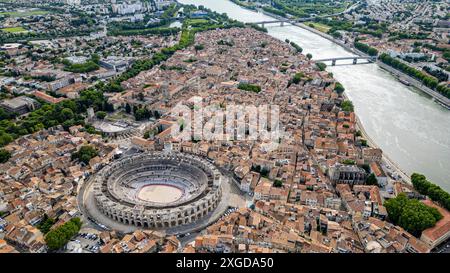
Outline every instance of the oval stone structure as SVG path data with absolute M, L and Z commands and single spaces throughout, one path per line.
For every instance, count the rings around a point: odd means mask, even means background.
M 209 161 L 201 157 L 186 153 L 160 152 L 153 152 L 149 153 L 141 153 L 124 157 L 101 169 L 93 178 L 93 191 L 95 203 L 100 212 L 113 220 L 124 224 L 153 229 L 166 228 L 190 224 L 200 220 L 215 209 L 218 205 L 222 196 L 221 184 L 223 179 L 222 173 Z

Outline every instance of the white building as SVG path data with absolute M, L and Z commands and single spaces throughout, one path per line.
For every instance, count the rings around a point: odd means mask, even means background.
M 112 9 L 113 13 L 124 15 L 128 14 L 132 14 L 144 12 L 148 10 L 147 8 L 147 4 L 139 1 L 137 2 L 130 3 L 124 2 L 126 3 L 114 4 L 112 5 Z
M 65 4 L 69 5 L 78 6 L 81 4 L 81 0 L 65 0 Z

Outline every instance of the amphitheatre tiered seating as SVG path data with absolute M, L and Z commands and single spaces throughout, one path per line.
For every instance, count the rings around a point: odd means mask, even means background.
M 102 169 L 95 177 L 94 191 L 96 203 L 102 213 L 115 220 L 123 223 L 153 228 L 171 227 L 191 223 L 198 220 L 213 210 L 219 202 L 221 197 L 221 183 L 222 175 L 213 164 L 201 158 L 189 154 L 153 152 L 125 157 Z M 149 198 L 140 198 L 143 188 L 151 195 L 151 189 L 161 189 L 161 187 L 171 187 L 176 196 L 172 196 L 166 200 L 159 195 L 155 202 Z

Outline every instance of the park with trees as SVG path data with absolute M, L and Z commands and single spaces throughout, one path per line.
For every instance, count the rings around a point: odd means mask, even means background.
M 70 239 L 78 233 L 81 227 L 82 223 L 80 218 L 72 218 L 72 219 L 60 226 L 56 228 L 51 230 L 47 233 L 45 237 L 45 241 L 50 250 L 56 250 L 61 248 L 68 243 Z
M 396 198 L 390 199 L 383 204 L 387 210 L 389 219 L 396 225 L 400 226 L 415 236 L 420 237 L 421 232 L 426 229 L 432 227 L 443 217 L 437 209 L 428 206 L 416 199 L 409 199 L 404 193 L 400 193 Z
M 354 107 L 352 101 L 348 100 L 344 100 L 341 104 L 341 109 L 346 112 L 352 112 L 354 111 Z
M 70 63 L 69 61 L 65 60 L 64 59 L 63 64 L 65 64 L 65 66 L 64 70 L 75 73 L 87 73 L 98 70 L 100 67 L 98 63 L 99 63 L 99 56 L 95 53 L 89 60 L 84 63 L 79 63 L 81 64 L 75 63 Z
M 42 129 L 46 129 L 54 126 L 61 125 L 66 129 L 74 125 L 84 125 L 84 115 L 87 109 L 91 106 L 95 111 L 107 109 L 111 110 L 101 91 L 92 88 L 80 92 L 80 98 L 68 100 L 65 100 L 55 104 L 44 103 L 42 107 L 30 113 L 26 116 L 18 120 L 12 119 L 4 119 L 0 121 L 0 147 L 4 146 L 21 136 L 34 133 Z
M 338 94 L 342 94 L 345 90 L 344 86 L 341 83 L 337 82 L 335 83 L 334 92 L 335 90 Z
M 78 160 L 88 165 L 90 160 L 98 155 L 98 151 L 92 146 L 88 145 L 84 145 L 76 152 L 72 153 L 71 157 L 73 161 L 74 160 Z
M 375 48 L 363 43 L 356 41 L 354 43 L 355 48 L 356 48 L 361 51 L 369 55 L 370 56 L 377 56 L 378 54 L 378 50 Z
M 257 93 L 261 92 L 261 88 L 260 86 L 248 83 L 241 83 L 238 85 L 238 89 L 246 91 L 248 91 Z
M 442 189 L 437 185 L 427 180 L 425 176 L 414 172 L 411 176 L 411 181 L 415 189 L 420 193 L 429 197 L 434 201 L 438 203 L 443 207 L 448 210 L 450 210 L 450 194 Z

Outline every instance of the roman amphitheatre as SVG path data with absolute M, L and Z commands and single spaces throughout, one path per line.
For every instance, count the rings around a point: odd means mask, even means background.
M 112 229 L 126 232 L 136 229 L 162 229 L 177 232 L 192 230 L 198 227 L 206 225 L 217 219 L 228 206 L 229 178 L 207 159 L 186 153 L 162 152 L 148 152 L 126 156 L 104 167 L 89 179 L 82 191 L 82 206 L 94 222 L 102 224 Z

